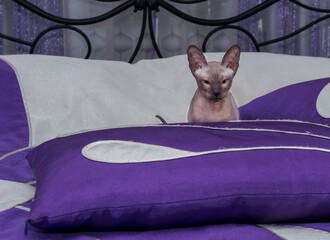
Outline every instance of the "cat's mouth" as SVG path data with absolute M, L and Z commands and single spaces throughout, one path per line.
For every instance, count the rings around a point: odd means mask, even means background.
M 217 98 L 213 98 L 210 100 L 214 102 L 218 102 L 222 99 L 218 97 Z

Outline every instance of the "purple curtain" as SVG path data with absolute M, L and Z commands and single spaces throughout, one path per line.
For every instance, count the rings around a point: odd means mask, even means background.
M 239 26 L 249 31 L 257 41 L 259 40 L 258 31 L 258 21 L 259 17 L 258 14 L 257 14 L 243 21 L 239 22 Z M 247 37 L 245 33 L 239 31 L 238 34 L 237 38 L 238 44 L 241 48 L 242 51 L 255 51 L 255 48 L 251 40 Z M 239 8 L 237 12 L 242 13 L 255 6 L 259 4 L 259 0 L 239 0 Z
M 55 24 L 49 21 L 44 19 L 29 11 L 15 3 L 13 16 L 14 18 L 14 25 L 15 37 L 27 41 L 32 42 L 39 33 L 44 30 L 48 27 Z M 48 33 L 41 38 L 36 47 L 34 53 L 40 54 L 55 55 L 63 55 L 63 35 L 61 30 L 55 30 Z M 30 2 L 34 4 L 40 8 L 54 15 L 61 16 L 62 14 L 62 1 L 56 0 L 30 0 Z M 16 49 L 17 54 L 24 54 L 29 52 L 30 47 L 21 44 L 17 44 Z
M 258 41 L 264 41 L 269 40 L 260 32 L 258 28 L 265 30 L 271 28 L 269 27 L 277 26 L 277 37 L 281 37 L 295 31 L 299 28 L 325 15 L 326 14 L 305 10 L 289 1 L 285 0 L 282 0 L 277 3 L 277 12 L 276 19 L 273 19 L 273 23 L 277 20 L 277 24 L 267 26 L 266 21 L 262 18 L 266 16 L 255 15 L 239 23 L 239 26 L 249 30 Z M 313 27 L 304 34 L 299 34 L 294 37 L 284 41 L 274 44 L 275 47 L 270 48 L 273 53 L 282 53 L 296 55 L 300 55 L 321 56 L 326 57 L 330 56 L 330 36 L 329 38 L 330 31 L 329 19 L 313 26 Z M 254 51 L 255 47 L 251 44 L 251 40 L 247 38 L 244 33 L 238 32 L 238 43 L 241 47 L 243 51 Z M 259 0 L 239 0 L 239 14 L 259 4 Z M 330 5 L 330 1 L 316 0 L 310 0 L 307 5 L 318 8 L 329 9 Z
M 312 28 L 311 42 L 314 43 L 318 42 L 320 37 L 319 32 L 319 25 L 317 24 L 318 25 L 314 25 Z M 318 56 L 319 50 L 319 44 L 311 44 L 311 55 L 314 56 Z M 317 12 L 313 12 L 312 15 L 312 19 L 313 21 L 320 17 L 320 14 Z M 320 3 L 319 0 L 315 0 L 312 2 L 313 6 L 314 7 L 318 8 L 320 7 Z
M 280 1 L 279 3 L 278 10 L 279 14 L 278 25 L 278 35 L 279 37 L 295 31 L 296 31 L 297 23 L 297 17 L 296 10 L 297 6 L 294 4 L 288 1 Z M 296 46 L 297 36 L 293 37 L 288 39 L 289 40 L 282 41 L 278 43 L 278 53 L 286 53 L 294 55 L 296 54 Z

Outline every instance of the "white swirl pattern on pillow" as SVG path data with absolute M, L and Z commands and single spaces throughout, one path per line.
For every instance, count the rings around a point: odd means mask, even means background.
M 319 95 L 317 99 L 316 106 L 316 108 L 319 114 L 320 115 L 325 118 L 330 118 L 330 83 L 323 88 Z
M 10 209 L 16 206 L 16 205 L 30 201 L 34 196 L 35 192 L 35 187 L 31 186 L 27 184 L 17 182 L 2 180 L 0 180 L 0 212 Z

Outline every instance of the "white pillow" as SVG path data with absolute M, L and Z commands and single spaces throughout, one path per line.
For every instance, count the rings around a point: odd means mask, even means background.
M 55 137 L 82 131 L 123 126 L 140 125 L 160 123 L 155 117 L 156 113 L 160 115 L 168 122 L 186 122 L 189 105 L 197 86 L 188 66 L 187 55 L 181 55 L 165 59 L 143 60 L 135 64 L 129 64 L 124 62 L 112 61 L 89 60 L 73 58 L 36 55 L 9 55 L 1 57 L 13 67 L 18 77 L 28 115 L 31 136 L 30 145 L 36 145 Z M 241 54 L 240 66 L 233 82 L 232 92 L 239 106 L 243 105 L 255 98 L 277 89 L 291 84 L 330 76 L 329 59 L 324 58 L 293 56 L 265 53 L 246 53 Z M 205 53 L 208 61 L 220 61 L 225 53 Z

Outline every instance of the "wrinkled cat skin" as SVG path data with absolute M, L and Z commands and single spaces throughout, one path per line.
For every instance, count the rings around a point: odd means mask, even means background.
M 190 69 L 197 82 L 198 87 L 191 101 L 188 113 L 188 122 L 221 122 L 239 119 L 239 114 L 235 100 L 230 92 L 230 89 L 232 85 L 233 78 L 235 75 L 239 66 L 240 53 L 240 49 L 238 45 L 232 46 L 225 54 L 221 62 L 207 62 L 205 57 L 201 51 L 195 46 L 191 45 L 187 52 Z

